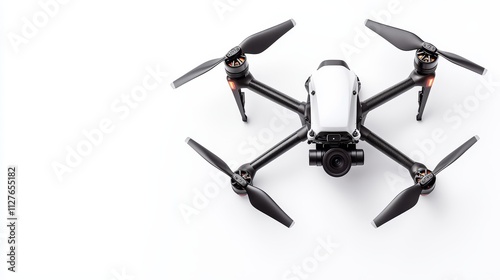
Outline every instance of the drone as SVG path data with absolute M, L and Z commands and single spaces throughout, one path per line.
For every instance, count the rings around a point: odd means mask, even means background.
M 402 51 L 415 51 L 414 68 L 406 79 L 365 100 L 360 100 L 361 81 L 343 60 L 324 60 L 306 82 L 307 102 L 299 101 L 255 79 L 249 70 L 248 54 L 259 54 L 263 52 L 295 26 L 295 21 L 291 19 L 282 23 L 252 35 L 248 37 L 222 57 L 210 60 L 200 65 L 176 80 L 171 84 L 174 89 L 209 71 L 224 61 L 228 84 L 233 94 L 243 122 L 247 121 L 245 109 L 245 94 L 241 89 L 248 89 L 298 114 L 302 126 L 296 131 L 252 161 L 244 164 L 234 171 L 220 158 L 191 138 L 186 139 L 187 144 L 212 165 L 230 177 L 232 189 L 238 194 L 247 195 L 251 204 L 258 210 L 289 228 L 295 223 L 267 193 L 253 185 L 256 172 L 301 142 L 305 142 L 316 147 L 309 150 L 309 166 L 321 166 L 328 175 L 338 177 L 346 175 L 352 166 L 364 165 L 364 151 L 356 147 L 360 140 L 366 142 L 408 170 L 414 184 L 400 192 L 377 217 L 373 218 L 372 225 L 377 228 L 412 208 L 417 204 L 420 196 L 430 194 L 435 188 L 437 175 L 455 161 L 480 139 L 477 135 L 471 138 L 439 162 L 433 170 L 429 169 L 423 164 L 413 160 L 370 130 L 364 124 L 368 113 L 390 100 L 415 87 L 419 87 L 417 121 L 421 121 L 435 77 L 439 57 L 443 57 L 448 61 L 482 75 L 486 74 L 486 69 L 458 55 L 441 50 L 410 32 L 367 19 L 364 25 Z

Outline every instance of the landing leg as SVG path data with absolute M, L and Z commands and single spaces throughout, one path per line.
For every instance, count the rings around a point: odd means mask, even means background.
M 247 122 L 247 117 L 245 113 L 244 105 L 245 103 L 245 99 L 244 92 L 242 92 L 240 88 L 236 88 L 238 89 L 232 89 L 233 95 L 235 99 L 237 105 L 241 115 L 242 119 L 243 122 Z
M 417 121 L 421 121 L 426 104 L 432 87 L 432 84 L 434 80 L 434 76 L 431 76 L 431 77 L 427 79 L 424 86 L 422 86 L 422 90 L 419 92 L 418 101 L 419 104 L 418 113 L 416 117 Z

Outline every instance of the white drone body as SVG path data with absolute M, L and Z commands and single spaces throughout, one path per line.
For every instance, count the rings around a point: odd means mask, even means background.
M 336 60 L 327 60 L 320 65 L 316 72 L 312 74 L 308 82 L 308 90 L 310 102 L 311 118 L 311 128 L 308 134 L 308 140 L 315 143 L 356 142 L 360 139 L 360 134 L 357 128 L 358 106 L 358 97 L 360 85 L 357 77 L 347 66 L 344 61 Z

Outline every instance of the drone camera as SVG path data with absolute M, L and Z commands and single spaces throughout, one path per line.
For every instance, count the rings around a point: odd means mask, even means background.
M 343 176 L 349 172 L 351 166 L 356 166 L 364 164 L 364 151 L 361 149 L 350 148 L 349 145 L 345 147 L 329 147 L 331 148 L 317 147 L 320 149 L 309 150 L 309 166 L 323 166 L 325 172 L 331 176 L 335 177 L 339 177 Z

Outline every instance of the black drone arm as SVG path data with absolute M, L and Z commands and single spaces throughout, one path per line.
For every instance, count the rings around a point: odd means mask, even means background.
M 253 78 L 248 84 L 248 88 L 266 98 L 300 115 L 305 115 L 305 103 L 299 101 L 264 84 Z
M 392 159 L 407 169 L 411 172 L 412 167 L 415 163 L 414 161 L 397 149 L 377 135 L 371 131 L 362 124 L 360 128 L 361 136 L 361 140 L 366 142 Z
M 298 144 L 307 140 L 307 134 L 308 128 L 306 124 L 298 130 L 277 144 L 260 156 L 249 164 L 257 171 L 258 170 L 272 161 Z
M 419 93 L 419 107 L 417 116 L 417 120 L 421 120 L 422 115 L 436 74 L 433 72 L 423 74 L 418 72 L 417 70 L 413 70 L 407 78 L 402 81 L 371 97 L 361 103 L 361 117 L 359 121 L 361 136 L 361 140 L 366 142 L 389 157 L 408 170 L 412 176 L 414 176 L 415 170 L 415 166 L 421 164 L 415 162 L 396 148 L 380 137 L 364 126 L 367 114 L 372 110 L 400 95 L 416 86 L 420 86 L 423 88 Z
M 244 94 L 240 89 L 247 88 L 260 95 L 272 101 L 281 106 L 298 114 L 303 125 L 305 124 L 305 120 L 307 104 L 305 102 L 301 102 L 269 86 L 255 79 L 252 74 L 249 72 L 243 77 L 232 78 L 228 76 L 227 79 L 234 96 L 241 115 L 243 120 L 246 121 L 246 117 L 244 107 Z
M 421 120 L 422 115 L 435 77 L 435 73 L 422 74 L 413 69 L 408 78 L 381 92 L 369 98 L 361 103 L 362 117 L 362 125 L 365 121 L 367 113 L 387 102 L 416 86 L 420 86 L 423 88 L 419 93 L 419 107 L 418 111 L 417 120 Z
M 362 110 L 365 115 L 372 110 L 391 100 L 396 97 L 412 88 L 417 84 L 415 82 L 410 75 L 409 77 L 404 80 L 366 100 L 362 104 Z
M 304 125 L 298 130 L 293 133 L 282 141 L 275 145 L 264 153 L 251 162 L 243 164 L 234 174 L 239 174 L 237 175 L 246 180 L 244 181 L 249 184 L 253 184 L 253 179 L 257 171 L 289 150 L 294 147 L 298 144 L 307 140 L 307 136 L 308 126 Z M 244 186 L 246 184 L 242 184 L 233 180 L 232 182 L 233 190 L 237 193 L 242 195 L 249 192 Z
M 308 125 L 303 125 L 302 127 L 271 148 L 251 162 L 242 165 L 238 170 L 239 173 L 243 172 L 249 175 L 250 180 L 254 178 L 256 172 L 260 169 L 274 160 L 300 143 L 307 140 Z

